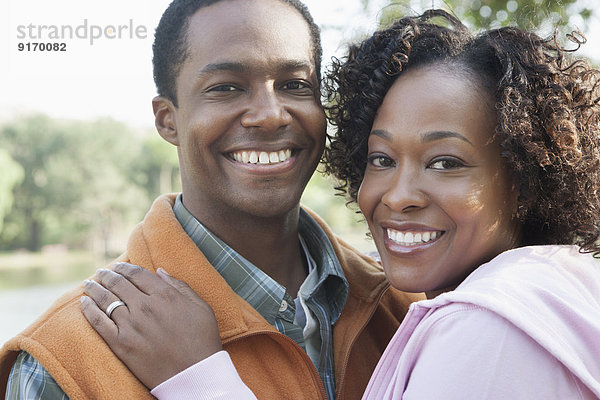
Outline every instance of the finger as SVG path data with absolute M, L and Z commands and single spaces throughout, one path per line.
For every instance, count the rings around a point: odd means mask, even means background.
M 109 291 L 119 299 L 130 305 L 137 304 L 141 298 L 146 296 L 146 293 L 140 290 L 124 276 L 119 273 L 103 268 L 98 270 L 96 275 L 99 284 Z
M 85 280 L 83 285 L 84 291 L 89 297 L 106 316 L 115 320 L 116 315 L 127 315 L 129 311 L 127 307 L 120 306 L 113 310 L 110 316 L 106 315 L 107 308 L 116 301 L 121 299 L 109 290 L 108 290 L 97 282 L 90 280 Z
M 141 291 L 148 295 L 154 293 L 159 286 L 163 283 L 155 274 L 148 270 L 147 270 L 140 266 L 127 263 L 119 263 L 114 265 L 113 271 L 123 276 L 139 289 Z
M 214 312 L 211 306 L 202 299 L 187 283 L 177 279 L 173 277 L 167 272 L 163 268 L 158 268 L 157 275 L 172 287 L 185 297 L 190 300 L 199 305 L 210 311 L 214 317 Z
M 173 277 L 169 274 L 162 268 L 158 268 L 157 275 L 165 282 L 174 288 L 181 293 L 187 296 L 194 295 L 195 298 L 197 295 L 191 287 L 186 283 Z
M 104 313 L 92 299 L 86 296 L 82 296 L 80 299 L 82 312 L 90 324 L 107 343 L 111 347 L 111 343 L 115 343 L 115 341 L 118 336 L 118 329 L 114 322 Z

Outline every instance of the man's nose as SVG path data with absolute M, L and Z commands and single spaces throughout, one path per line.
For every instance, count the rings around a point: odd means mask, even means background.
M 284 126 L 289 125 L 292 121 L 292 117 L 283 101 L 274 88 L 261 88 L 260 90 L 256 90 L 250 95 L 248 108 L 242 117 L 241 123 L 245 127 L 254 127 L 263 129 L 266 131 L 275 131 Z

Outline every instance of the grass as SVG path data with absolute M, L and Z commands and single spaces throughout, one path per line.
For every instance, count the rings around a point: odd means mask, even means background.
M 5 289 L 21 288 L 29 286 L 55 284 L 82 280 L 94 274 L 97 268 L 105 266 L 110 260 L 106 260 L 91 252 L 81 251 L 65 251 L 30 253 L 31 252 L 14 252 L 0 253 L 0 290 Z

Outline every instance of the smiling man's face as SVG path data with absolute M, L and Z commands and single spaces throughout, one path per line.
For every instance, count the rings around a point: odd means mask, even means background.
M 317 165 L 324 147 L 326 125 L 320 95 L 308 24 L 294 8 L 277 0 L 235 0 L 219 2 L 199 10 L 190 18 L 187 34 L 188 56 L 181 68 L 176 81 L 178 107 L 169 106 L 168 117 L 173 129 L 161 132 L 162 136 L 178 147 L 185 204 L 190 209 L 200 208 L 206 216 L 221 213 L 269 218 L 285 214 L 298 205 L 302 192 Z

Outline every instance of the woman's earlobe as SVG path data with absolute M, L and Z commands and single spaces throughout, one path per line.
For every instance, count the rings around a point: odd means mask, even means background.
M 175 119 L 176 108 L 172 102 L 172 101 L 162 96 L 157 96 L 152 101 L 153 110 L 155 117 L 155 126 L 160 135 L 168 142 L 176 146 L 179 146 L 179 141 Z

